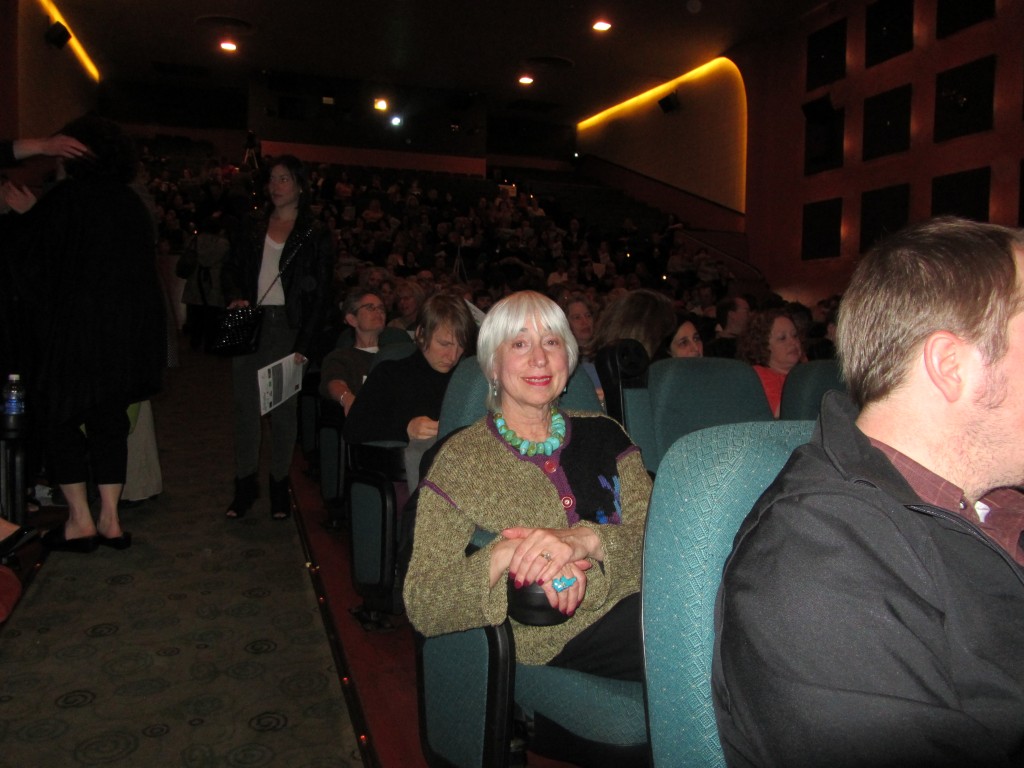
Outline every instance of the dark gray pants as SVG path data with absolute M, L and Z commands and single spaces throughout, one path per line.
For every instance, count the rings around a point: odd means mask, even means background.
M 236 477 L 241 478 L 258 472 L 262 431 L 257 373 L 259 369 L 292 353 L 297 332 L 289 327 L 284 307 L 265 307 L 259 349 L 254 353 L 233 358 L 232 365 L 234 400 L 234 445 Z M 297 435 L 297 397 L 292 397 L 269 412 L 271 452 L 270 472 L 272 477 L 279 480 L 288 477 Z

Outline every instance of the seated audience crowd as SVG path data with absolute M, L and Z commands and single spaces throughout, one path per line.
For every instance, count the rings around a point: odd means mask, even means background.
M 463 299 L 478 326 L 493 303 L 519 290 L 537 290 L 561 305 L 580 349 L 580 363 L 601 395 L 601 385 L 592 361 L 598 349 L 623 337 L 640 340 L 651 360 L 702 355 L 740 357 L 757 366 L 770 399 L 777 396 L 785 374 L 770 357 L 736 353 L 754 310 L 768 310 L 798 338 L 785 364 L 791 366 L 803 359 L 831 356 L 836 297 L 821 300 L 813 309 L 786 303 L 765 291 L 740 296 L 725 262 L 710 255 L 673 215 L 660 226 L 645 231 L 626 218 L 620 222 L 591 219 L 571 201 L 537 197 L 508 185 L 468 177 L 305 163 L 310 195 L 307 208 L 329 235 L 333 264 L 329 317 L 307 353 L 312 384 L 323 395 L 322 409 L 341 429 L 355 402 L 378 348 L 406 339 L 416 342 L 426 360 L 436 340 L 423 338 L 422 312 L 435 296 L 454 296 Z M 141 144 L 134 188 L 152 212 L 159 274 L 169 294 L 180 296 L 183 327 L 194 349 L 206 348 L 226 298 L 221 276 L 238 245 L 252 211 L 269 204 L 266 170 L 274 167 L 274 158 L 264 158 L 257 168 L 214 159 L 179 145 L 158 156 Z M 359 407 L 344 432 L 352 439 L 396 437 L 379 418 L 368 419 Z M 468 333 L 463 327 L 442 329 L 458 348 L 467 348 Z M 19 190 L 9 185 L 7 197 L 14 203 Z M 45 450 L 40 450 L 36 468 L 45 466 Z M 170 308 L 172 330 L 179 307 Z M 419 417 L 437 413 L 437 403 Z M 15 365 L 10 355 L 3 372 Z M 399 433 L 411 437 L 406 425 Z

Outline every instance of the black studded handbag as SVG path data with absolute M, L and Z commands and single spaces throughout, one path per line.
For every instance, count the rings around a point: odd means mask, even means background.
M 218 355 L 227 356 L 237 356 L 254 353 L 259 347 L 263 315 L 262 303 L 313 231 L 312 225 L 296 243 L 290 254 L 284 262 L 275 278 L 256 304 L 227 310 L 222 317 L 213 339 L 211 350 Z

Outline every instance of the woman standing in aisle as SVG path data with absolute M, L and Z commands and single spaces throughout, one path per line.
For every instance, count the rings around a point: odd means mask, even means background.
M 51 529 L 43 539 L 50 549 L 87 553 L 101 545 L 124 550 L 131 544 L 130 535 L 122 530 L 117 508 L 127 471 L 128 404 L 145 400 L 160 390 L 166 359 L 163 307 L 155 268 L 151 218 L 141 198 L 130 186 L 137 169 L 134 143 L 116 123 L 86 115 L 65 126 L 61 133 L 88 150 L 65 153 L 59 169 L 61 180 L 15 223 L 8 252 L 13 288 L 21 307 L 32 308 L 23 318 L 25 331 L 23 367 L 31 400 L 52 464 L 52 477 L 61 487 L 70 509 L 67 524 Z M 93 520 L 85 485 L 90 476 L 98 486 L 101 504 L 97 520 Z
M 230 518 L 244 517 L 259 494 L 257 477 L 261 437 L 260 403 L 257 376 L 258 370 L 291 354 L 294 365 L 303 365 L 326 315 L 333 262 L 329 231 L 311 215 L 308 178 L 301 160 L 287 154 L 276 159 L 270 166 L 268 187 L 269 204 L 264 214 L 253 216 L 234 239 L 229 259 L 222 276 L 224 293 L 229 309 L 262 302 L 263 316 L 258 351 L 233 358 L 235 483 L 234 496 L 225 514 Z M 270 412 L 271 432 L 270 497 L 272 518 L 284 519 L 290 516 L 289 471 L 297 435 L 297 400 L 291 397 Z

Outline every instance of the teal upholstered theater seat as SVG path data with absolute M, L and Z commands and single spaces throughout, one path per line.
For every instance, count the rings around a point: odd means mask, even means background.
M 711 695 L 711 674 L 714 639 L 714 610 L 722 569 L 740 525 L 756 501 L 786 463 L 793 449 L 809 440 L 814 421 L 767 421 L 719 426 L 690 433 L 675 443 L 664 457 L 656 479 L 646 528 L 642 590 L 642 620 L 652 753 L 655 766 L 699 766 L 703 768 L 724 768 L 725 763 L 717 733 Z
M 650 446 L 641 444 L 648 468 L 658 467 L 669 448 L 681 437 L 697 430 L 719 425 L 755 421 L 771 421 L 773 417 L 760 381 L 752 367 L 741 361 L 723 358 L 663 359 L 652 364 L 648 371 L 649 414 L 643 411 L 643 402 L 632 404 L 636 410 L 634 418 L 653 432 L 653 438 L 647 437 Z
M 815 360 L 795 366 L 787 377 L 783 388 L 780 411 L 780 419 L 794 420 L 817 419 L 822 398 L 827 391 L 832 390 L 847 391 L 838 360 Z

